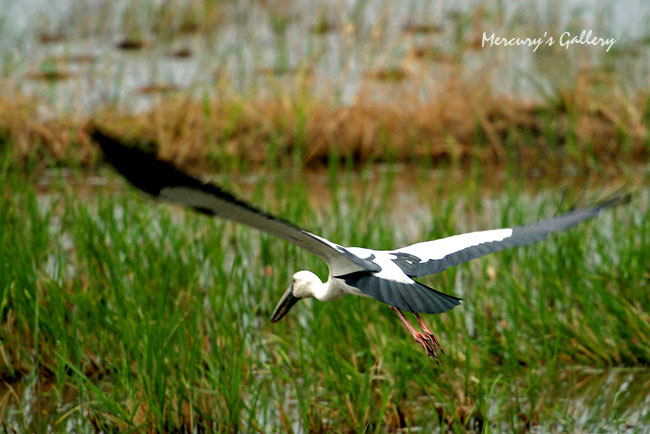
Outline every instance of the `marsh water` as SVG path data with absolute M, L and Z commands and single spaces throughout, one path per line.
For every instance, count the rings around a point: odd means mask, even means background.
M 261 2 L 255 1 L 204 3 L 204 9 L 163 1 L 132 2 L 4 0 L 0 12 L 0 69 L 5 93 L 17 92 L 37 96 L 48 103 L 41 108 L 44 118 L 59 113 L 85 114 L 109 105 L 133 112 L 149 109 L 158 96 L 175 94 L 218 97 L 232 92 L 246 96 L 289 93 L 306 84 L 311 93 L 343 105 L 359 100 L 392 100 L 406 93 L 429 100 L 460 79 L 472 84 L 485 83 L 495 92 L 530 100 L 544 98 L 545 94 L 582 74 L 601 82 L 605 73 L 624 77 L 628 91 L 649 86 L 650 54 L 647 22 L 650 6 L 642 0 L 628 2 L 575 0 L 500 2 L 490 7 L 474 1 L 331 1 Z M 503 37 L 538 38 L 553 36 L 557 41 L 565 30 L 575 36 L 588 29 L 597 37 L 617 39 L 609 53 L 601 46 L 541 47 L 535 52 L 529 46 L 481 48 L 484 33 Z
M 105 106 L 117 106 L 130 113 L 147 110 L 164 95 L 203 98 L 237 93 L 246 97 L 293 93 L 304 85 L 314 94 L 343 105 L 362 99 L 374 101 L 395 100 L 407 92 L 430 100 L 459 77 L 471 83 L 488 82 L 493 91 L 524 100 L 543 98 L 546 91 L 579 74 L 614 74 L 625 79 L 629 92 L 650 86 L 650 3 L 643 0 L 626 2 L 577 0 L 500 2 L 493 8 L 474 1 L 339 1 L 217 2 L 214 8 L 188 9 L 178 2 L 159 0 L 136 2 L 4 0 L 0 6 L 0 94 L 11 97 L 16 94 L 38 97 L 42 118 L 100 113 Z M 420 222 L 434 219 L 439 206 L 428 192 L 436 190 L 438 199 L 464 178 L 465 171 L 378 164 L 371 169 L 339 176 L 346 179 L 345 188 L 333 189 L 333 175 L 324 170 L 306 173 L 307 199 L 324 219 L 339 199 L 345 212 L 346 196 L 367 198 L 376 194 L 394 205 L 381 209 L 395 223 L 395 239 L 404 245 L 418 239 Z M 596 427 L 605 431 L 650 432 L 650 370 L 646 367 L 593 368 L 584 366 L 562 366 L 554 387 L 544 391 L 567 417 L 551 427 L 558 431 Z M 4 411 L 3 427 L 24 426 L 52 411 L 73 413 L 66 421 L 66 432 L 87 424 L 86 415 L 71 405 L 78 397 L 64 386 L 59 396 L 49 392 L 57 388 L 37 372 L 0 382 L 0 406 Z M 542 47 L 535 53 L 530 47 L 480 48 L 483 33 L 497 30 L 505 37 L 537 37 L 593 29 L 597 36 L 618 40 L 609 53 L 600 47 L 585 48 Z M 46 209 L 59 197 L 52 185 L 63 181 L 83 200 L 94 201 L 97 192 L 117 187 L 104 173 L 87 177 L 55 169 L 39 180 L 39 205 Z M 588 183 L 576 168 L 542 178 L 530 173 L 524 182 L 531 205 L 539 201 L 538 192 L 551 190 L 559 200 L 565 187 L 578 192 Z M 481 185 L 470 187 L 472 201 L 480 201 L 483 213 L 499 216 L 498 202 L 507 196 L 511 175 L 499 171 L 483 174 Z M 623 182 L 604 173 L 593 177 L 591 186 L 632 184 L 639 196 L 635 206 L 647 208 L 650 195 L 647 162 L 635 169 L 624 168 Z M 268 174 L 254 173 L 243 176 L 209 176 L 246 198 L 253 198 Z M 464 230 L 479 229 L 460 201 L 456 205 Z M 50 220 L 63 250 L 73 248 L 71 239 L 61 232 L 59 219 Z M 412 403 L 414 411 L 430 412 L 430 396 Z M 49 274 L 60 268 L 54 254 L 45 268 Z M 70 266 L 62 272 L 70 277 L 78 271 Z M 257 317 L 243 315 L 243 321 L 258 321 Z M 296 402 L 291 420 L 299 420 Z M 295 433 L 308 430 L 296 423 Z M 266 190 L 273 190 L 275 181 L 266 184 Z

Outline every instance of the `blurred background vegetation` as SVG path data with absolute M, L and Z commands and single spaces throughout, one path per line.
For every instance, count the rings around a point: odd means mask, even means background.
M 475 159 L 501 167 L 508 164 L 531 166 L 546 172 L 565 167 L 610 169 L 622 161 L 638 161 L 648 157 L 648 120 L 650 116 L 647 5 L 571 1 L 495 3 L 368 2 L 215 1 L 63 2 L 53 5 L 35 0 L 26 3 L 9 0 L 3 5 L 0 108 L 0 130 L 22 158 L 35 154 L 53 164 L 94 165 L 99 157 L 82 129 L 89 118 L 101 121 L 136 139 L 156 139 L 164 156 L 180 164 L 202 165 L 207 170 L 223 170 L 226 163 L 259 165 L 271 157 L 300 167 L 325 165 L 330 158 L 352 158 L 355 162 L 396 160 L 462 163 Z M 483 32 L 504 37 L 559 37 L 564 31 L 578 36 L 583 29 L 592 29 L 598 37 L 617 39 L 611 50 L 585 45 L 528 47 L 481 47 Z
M 650 141 L 650 7 L 643 1 L 524 0 L 515 2 L 357 0 L 277 1 L 180 0 L 100 1 L 3 0 L 0 10 L 0 393 L 0 426 L 4 431 L 293 432 L 565 431 L 640 432 L 650 430 L 650 284 L 649 169 Z M 482 259 L 427 279 L 428 285 L 466 299 L 449 314 L 426 317 L 448 353 L 435 367 L 382 304 L 350 297 L 329 304 L 306 302 L 273 328 L 268 322 L 270 312 L 293 272 L 307 267 L 326 277 L 324 264 L 287 244 L 246 229 L 154 203 L 133 191 L 104 166 L 101 154 L 86 133 L 91 122 L 158 154 L 161 158 L 215 181 L 259 206 L 342 244 L 385 249 L 466 231 L 513 225 L 552 215 L 574 203 L 585 204 L 622 186 L 635 192 L 633 203 L 543 244 Z M 509 38 L 578 35 L 585 29 L 616 41 L 611 50 L 593 46 L 481 47 L 483 32 Z

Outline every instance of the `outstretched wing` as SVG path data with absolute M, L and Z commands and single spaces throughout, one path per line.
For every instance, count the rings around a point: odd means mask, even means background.
M 407 312 L 428 313 L 443 313 L 459 305 L 462 299 L 443 293 L 411 279 L 394 279 L 383 277 L 378 273 L 360 271 L 336 277 L 343 280 L 346 284 L 382 302 Z
M 334 269 L 350 272 L 358 270 L 377 271 L 382 269 L 370 260 L 361 258 L 339 245 L 302 229 L 287 222 L 257 209 L 222 190 L 216 185 L 202 182 L 179 170 L 170 164 L 157 159 L 154 154 L 132 147 L 126 146 L 116 139 L 94 127 L 91 136 L 100 145 L 108 161 L 133 185 L 155 197 L 189 206 L 202 213 L 238 222 L 279 237 L 311 252 L 322 258 Z
M 553 232 L 563 231 L 597 215 L 604 209 L 630 202 L 630 194 L 617 194 L 590 207 L 576 209 L 559 216 L 518 227 L 475 232 L 458 235 L 432 241 L 418 243 L 392 251 L 393 260 L 408 276 L 415 277 L 435 274 L 454 266 L 491 253 L 514 247 L 522 246 L 534 243 L 543 239 Z

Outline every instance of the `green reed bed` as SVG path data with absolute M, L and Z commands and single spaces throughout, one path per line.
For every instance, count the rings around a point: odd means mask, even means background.
M 245 228 L 156 203 L 133 191 L 111 172 L 106 172 L 107 187 L 87 188 L 83 177 L 59 178 L 44 191 L 33 178 L 16 174 L 5 164 L 0 189 L 0 422 L 4 430 L 31 431 L 132 431 L 307 432 L 382 432 L 404 428 L 501 431 L 541 427 L 547 429 L 614 429 L 628 423 L 642 431 L 650 422 L 646 408 L 650 357 L 650 268 L 650 225 L 647 190 L 640 190 L 631 204 L 533 247 L 499 253 L 425 279 L 427 284 L 466 300 L 449 314 L 425 317 L 447 351 L 438 367 L 416 345 L 387 306 L 369 299 L 347 297 L 329 304 L 302 300 L 280 324 L 269 324 L 270 313 L 294 270 L 312 269 L 325 278 L 326 268 L 320 260 L 282 241 Z M 556 213 L 562 191 L 549 189 L 536 194 L 515 185 L 502 194 L 480 194 L 475 177 L 432 185 L 431 178 L 415 184 L 407 196 L 389 180 L 370 183 L 354 172 L 331 173 L 329 195 L 341 201 L 336 207 L 326 200 L 314 209 L 310 188 L 292 171 L 274 168 L 248 196 L 260 206 L 343 244 L 385 248 L 460 232 L 522 223 Z M 404 194 L 419 217 L 412 219 L 391 201 Z

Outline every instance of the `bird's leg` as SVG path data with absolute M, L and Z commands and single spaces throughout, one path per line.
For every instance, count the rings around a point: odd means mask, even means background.
M 415 311 L 415 315 L 425 335 L 429 336 L 443 355 L 445 353 L 439 341 L 432 332 L 428 329 L 418 313 L 416 312 Z
M 415 340 L 417 342 L 424 348 L 427 354 L 431 357 L 439 364 L 438 355 L 436 344 L 437 340 L 434 341 L 435 338 L 429 331 L 428 334 L 424 327 L 425 334 L 421 333 L 414 329 L 402 312 L 396 307 L 390 306 L 392 310 L 394 310 L 402 321 Z M 421 321 L 421 325 L 423 324 Z

